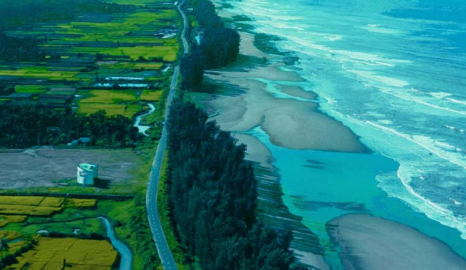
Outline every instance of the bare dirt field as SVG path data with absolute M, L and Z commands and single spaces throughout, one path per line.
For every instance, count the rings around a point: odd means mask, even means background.
M 148 154 L 127 149 L 110 150 L 100 149 L 55 149 L 51 147 L 39 147 L 41 148 L 22 150 L 0 150 L 0 189 L 13 189 L 35 187 L 48 187 L 57 186 L 59 182 L 73 182 L 76 178 L 77 170 L 76 166 L 81 163 L 94 163 L 99 165 L 99 178 L 109 181 L 110 185 L 134 185 L 141 181 L 141 179 L 137 179 L 138 173 L 144 166 Z

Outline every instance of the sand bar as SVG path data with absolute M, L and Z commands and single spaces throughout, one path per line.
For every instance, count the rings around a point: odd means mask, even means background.
M 329 229 L 332 240 L 340 246 L 342 250 L 340 256 L 346 269 L 377 270 L 462 270 L 466 269 L 466 260 L 450 249 L 444 242 L 428 236 L 409 226 L 380 218 L 367 215 L 355 214 L 342 216 L 329 222 L 333 229 Z

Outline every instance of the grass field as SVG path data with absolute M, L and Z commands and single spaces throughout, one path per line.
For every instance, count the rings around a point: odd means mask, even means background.
M 155 102 L 160 100 L 163 93 L 163 91 L 162 90 L 154 91 L 148 90 L 144 90 L 140 97 L 141 99 L 142 100 Z
M 77 209 L 86 208 L 94 208 L 97 204 L 97 200 L 95 199 L 81 199 L 70 198 L 66 199 L 65 207 L 68 208 L 79 208 Z
M 55 81 L 61 81 L 66 80 L 71 81 L 75 81 L 78 79 L 74 77 L 79 73 L 76 71 L 68 71 L 64 70 L 60 71 L 54 70 L 50 67 L 38 66 L 34 67 L 26 66 L 22 68 L 14 70 L 0 70 L 0 76 L 16 77 L 20 78 L 35 79 L 45 79 Z
M 45 86 L 41 85 L 16 85 L 15 88 L 15 92 L 18 93 L 28 93 L 39 94 L 44 93 L 48 90 L 47 89 Z
M 20 223 L 24 222 L 27 218 L 27 216 L 15 215 L 0 215 L 0 228 L 4 227 L 11 223 Z

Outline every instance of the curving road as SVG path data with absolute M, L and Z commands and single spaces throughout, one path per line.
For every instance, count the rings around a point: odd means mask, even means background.
M 149 223 L 152 233 L 162 265 L 165 270 L 172 270 L 177 269 L 177 267 L 165 237 L 161 224 L 157 207 L 157 193 L 161 168 L 162 166 L 163 156 L 166 149 L 167 137 L 167 130 L 164 125 L 161 137 L 158 144 L 151 169 L 146 197 L 146 206 Z M 178 65 L 174 70 L 166 105 L 165 116 L 165 121 L 168 120 L 170 107 L 175 95 L 180 70 Z M 177 7 L 183 18 L 183 26 L 181 38 L 183 43 L 184 50 L 184 54 L 189 53 L 189 45 L 186 36 L 189 22 L 186 15 L 182 9 L 185 0 L 183 0 Z

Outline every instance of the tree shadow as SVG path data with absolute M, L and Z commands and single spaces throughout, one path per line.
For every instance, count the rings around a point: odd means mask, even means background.
M 110 185 L 111 181 L 106 179 L 105 179 L 98 178 L 94 180 L 94 187 L 104 189 L 109 189 L 110 187 Z

